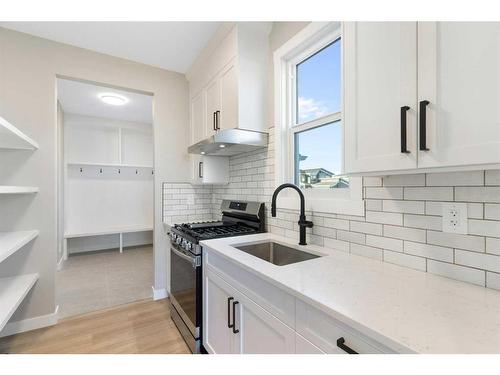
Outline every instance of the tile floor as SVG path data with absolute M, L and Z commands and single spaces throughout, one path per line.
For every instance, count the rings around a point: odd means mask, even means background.
M 56 296 L 59 307 L 59 317 L 64 318 L 152 297 L 153 273 L 153 247 L 149 246 L 126 248 L 122 254 L 116 249 L 86 254 L 70 256 L 56 276 Z

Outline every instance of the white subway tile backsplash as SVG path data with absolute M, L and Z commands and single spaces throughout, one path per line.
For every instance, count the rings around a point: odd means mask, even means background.
M 486 170 L 485 173 L 485 185 L 500 185 L 500 170 Z
M 349 243 L 365 244 L 365 234 L 338 230 L 337 233 L 337 239 L 344 241 L 351 242 Z
M 500 204 L 485 204 L 484 207 L 484 218 L 487 219 L 492 220 L 496 220 L 500 221 Z
M 367 245 L 393 251 L 402 252 L 403 250 L 403 240 L 395 239 L 386 237 L 370 235 L 366 235 L 366 243 Z
M 383 260 L 383 250 L 376 248 L 375 248 L 368 246 L 352 243 L 350 246 L 350 250 L 351 254 L 359 255 L 367 257 L 378 260 Z
M 418 200 L 441 201 L 453 201 L 453 187 L 421 187 L 417 188 L 409 187 L 404 187 L 404 200 Z
M 431 173 L 427 174 L 426 181 L 427 186 L 484 186 L 484 171 L 462 171 L 460 172 L 436 173 Z
M 483 219 L 483 203 L 467 203 L 467 212 L 468 218 Z M 425 203 L 425 214 L 430 215 L 442 216 L 442 202 L 433 202 L 429 201 Z
M 425 202 L 421 201 L 414 201 L 392 200 L 383 200 L 382 207 L 382 211 L 401 213 L 425 214 Z
M 427 262 L 427 272 L 461 281 L 467 282 L 478 285 L 485 286 L 485 271 L 467 267 L 461 266 L 454 264 L 441 262 L 428 259 Z
M 500 238 L 488 238 L 490 237 L 486 238 L 486 252 L 489 253 L 497 255 L 500 255 Z
M 467 250 L 479 252 L 485 252 L 485 238 L 483 237 L 474 236 L 452 233 L 447 233 L 436 231 L 427 231 L 427 243 L 437 245 Z
M 500 256 L 459 250 L 455 250 L 455 263 L 458 264 L 475 268 L 496 272 L 500 272 Z
M 384 250 L 383 253 L 383 260 L 386 262 L 406 267 L 422 271 L 426 271 L 426 259 L 422 257 L 415 256 L 392 251 Z
M 414 215 L 412 214 L 404 214 L 404 226 L 408 227 L 425 229 L 438 230 L 442 230 L 442 218 L 437 216 Z
M 383 177 L 383 186 L 425 186 L 425 180 L 426 182 L 425 174 L 406 174 L 402 175 L 392 175 Z
M 350 243 L 348 242 L 330 238 L 325 238 L 324 241 L 324 245 L 325 247 L 345 252 L 349 252 L 350 247 Z
M 382 200 L 366 199 L 365 202 L 365 206 L 366 210 L 373 211 L 382 211 Z
M 426 234 L 425 230 L 410 228 L 408 228 L 397 226 L 384 225 L 383 232 L 384 232 L 384 236 L 392 238 L 396 238 L 406 240 L 420 242 L 426 242 Z
M 365 217 L 367 222 L 386 224 L 397 225 L 403 225 L 403 216 L 401 213 L 379 212 L 370 211 L 366 211 Z
M 453 262 L 453 249 L 445 247 L 425 244 L 413 242 L 405 241 L 404 244 L 404 253 L 406 253 L 436 260 L 440 260 L 448 262 Z
M 500 203 L 500 187 L 455 187 L 455 200 L 461 202 L 477 202 L 496 203 Z
M 500 274 L 496 273 L 488 272 L 486 272 L 486 286 L 493 289 L 500 290 Z
M 365 187 L 365 198 L 378 199 L 403 199 L 403 187 Z
M 497 221 L 482 220 L 468 219 L 468 230 L 469 234 L 486 236 L 495 237 L 500 237 L 500 223 Z
M 487 273 L 487 287 L 500 288 L 500 220 L 497 206 L 500 206 L 500 170 L 444 173 L 432 173 L 363 178 L 363 195 L 365 199 L 366 216 L 353 216 L 334 213 L 306 212 L 308 217 L 316 226 L 308 230 L 307 241 L 311 243 L 337 250 L 370 257 L 403 266 L 430 272 L 474 284 L 483 285 Z M 266 202 L 267 231 L 298 240 L 298 212 L 294 210 L 278 210 L 278 218 L 270 218 L 270 200 L 275 186 L 273 128 L 270 127 L 270 143 L 268 148 L 230 157 L 230 184 L 223 186 L 195 186 L 185 183 L 168 183 L 163 186 L 163 213 L 166 220 L 177 222 L 209 220 L 220 217 L 220 204 L 222 199 L 256 200 Z M 469 235 L 446 233 L 441 232 L 442 203 L 455 200 L 468 203 Z
M 350 231 L 355 232 L 367 233 L 368 234 L 382 235 L 382 225 L 373 223 L 361 222 L 352 221 L 350 224 Z

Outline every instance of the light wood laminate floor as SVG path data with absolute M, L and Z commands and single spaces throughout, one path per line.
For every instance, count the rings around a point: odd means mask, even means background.
M 169 305 L 167 300 L 154 301 L 150 300 L 136 302 L 61 320 L 57 325 L 3 338 L 0 339 L 0 353 L 20 353 L 64 354 L 68 353 L 81 354 L 107 354 L 162 353 L 178 354 L 190 352 L 170 317 Z

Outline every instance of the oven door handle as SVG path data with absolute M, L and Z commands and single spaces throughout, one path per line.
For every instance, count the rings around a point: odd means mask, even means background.
M 191 263 L 193 268 L 199 267 L 200 265 L 200 261 L 199 263 L 198 257 L 192 257 L 183 253 L 172 246 L 171 249 L 172 252 L 181 258 Z

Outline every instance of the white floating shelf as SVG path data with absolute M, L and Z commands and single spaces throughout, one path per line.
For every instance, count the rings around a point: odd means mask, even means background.
M 85 237 L 105 235 L 125 233 L 152 231 L 154 226 L 131 226 L 111 228 L 91 230 L 79 230 L 69 231 L 63 235 L 66 238 L 70 238 Z
M 108 163 L 98 163 L 76 162 L 68 162 L 67 165 L 70 166 L 79 166 L 108 167 L 129 168 L 153 168 L 153 166 L 151 165 L 138 165 L 130 164 Z
M 38 143 L 33 140 L 26 135 L 6 120 L 0 116 L 0 148 L 7 149 L 23 149 L 34 150 L 39 148 Z
M 24 275 L 0 279 L 0 331 L 4 328 L 7 323 L 38 279 L 38 274 L 28 274 Z
M 0 262 L 1 262 L 14 253 L 36 238 L 40 233 L 36 230 L 30 230 L 28 231 L 2 232 L 0 232 Z
M 40 192 L 38 187 L 20 186 L 1 186 L 0 184 L 0 194 L 27 194 L 36 193 Z

